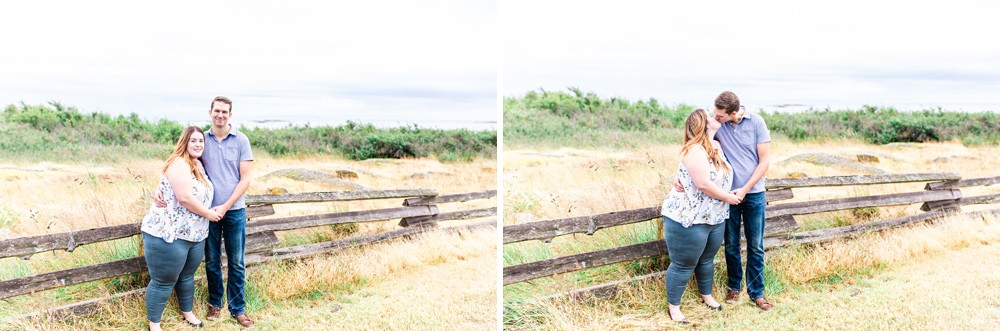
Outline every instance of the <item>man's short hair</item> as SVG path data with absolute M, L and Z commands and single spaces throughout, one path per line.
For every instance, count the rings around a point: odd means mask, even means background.
M 740 102 L 738 98 L 734 92 L 730 91 L 723 91 L 715 100 L 715 108 L 723 110 L 730 115 L 733 113 L 738 111 L 740 107 Z
M 210 109 L 211 111 L 214 107 L 214 103 L 217 102 L 221 102 L 226 104 L 230 106 L 229 110 L 231 114 L 232 110 L 232 101 L 228 98 L 224 96 L 218 96 L 213 99 L 213 100 L 210 105 Z

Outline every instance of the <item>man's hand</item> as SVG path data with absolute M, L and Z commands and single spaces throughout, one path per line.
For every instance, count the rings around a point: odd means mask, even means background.
M 674 190 L 678 192 L 685 192 L 684 188 L 679 178 L 675 178 L 674 183 Z
M 736 195 L 739 199 L 741 201 L 744 199 L 749 189 L 750 188 L 743 187 L 738 188 L 738 189 L 730 191 L 732 193 Z
M 159 208 L 164 208 L 167 206 L 165 201 L 164 201 L 162 192 L 158 189 L 153 196 L 155 205 Z
M 224 217 L 227 211 L 227 207 L 226 209 L 224 205 L 221 205 L 211 208 L 212 210 L 221 215 Z

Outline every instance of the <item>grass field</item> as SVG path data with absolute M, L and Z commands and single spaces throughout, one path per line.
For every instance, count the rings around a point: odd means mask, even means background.
M 950 264 L 955 269 L 937 268 L 938 263 L 962 255 L 969 262 L 991 255 L 1000 241 L 1000 221 L 995 216 L 982 219 L 954 218 L 931 225 L 920 225 L 818 245 L 789 247 L 767 251 L 766 294 L 776 306 L 776 312 L 763 315 L 745 298 L 716 315 L 699 306 L 690 286 L 680 307 L 699 329 L 884 329 L 929 329 L 952 328 L 983 329 L 997 321 L 997 288 L 983 285 L 983 278 L 996 282 L 995 266 L 963 266 L 962 261 Z M 649 143 L 635 148 L 506 148 L 503 159 L 504 225 L 601 213 L 660 205 L 677 168 L 679 145 Z M 663 329 L 673 327 L 667 315 L 662 278 L 634 287 L 613 299 L 582 302 L 551 301 L 537 302 L 532 298 L 662 270 L 666 265 L 656 259 L 645 259 L 504 286 L 504 329 L 547 330 Z M 983 165 L 1000 163 L 996 146 L 966 146 L 956 143 L 903 143 L 876 145 L 845 139 L 799 142 L 777 135 L 772 145 L 773 160 L 767 177 L 784 177 L 795 171 L 811 176 L 843 175 L 882 171 L 889 173 L 959 172 L 966 178 L 997 176 L 997 171 Z M 598 231 L 594 236 L 562 236 L 547 244 L 535 241 L 503 246 L 504 266 L 656 239 L 657 221 Z M 799 219 L 804 229 L 820 229 L 920 213 L 918 206 L 870 208 L 863 213 L 847 211 L 816 214 Z M 791 202 L 843 197 L 922 191 L 923 183 L 830 188 L 797 189 Z M 795 158 L 808 153 L 823 153 L 853 161 L 838 163 L 810 162 L 817 158 Z M 716 298 L 721 301 L 725 267 L 720 253 L 716 267 Z M 962 188 L 964 196 L 997 193 L 998 187 Z M 857 153 L 879 156 L 880 162 L 866 165 L 855 161 Z M 964 211 L 997 207 L 965 206 Z
M 496 297 L 495 277 L 484 277 L 485 273 L 496 274 L 496 230 L 481 230 L 456 234 L 433 234 L 294 261 L 268 263 L 248 269 L 247 310 L 256 320 L 259 329 L 297 330 L 359 328 L 366 329 L 448 329 L 457 324 L 476 329 L 495 329 Z M 114 163 L 70 162 L 39 162 L 32 160 L 0 160 L 0 239 L 52 233 L 137 222 L 147 211 L 163 160 L 137 158 Z M 352 160 L 320 155 L 274 158 L 264 153 L 257 155 L 249 194 L 261 194 L 280 188 L 290 193 L 346 190 L 359 185 L 368 189 L 430 188 L 446 194 L 486 190 L 496 188 L 496 161 L 478 158 L 465 162 L 440 162 L 433 158 Z M 40 253 L 27 260 L 12 258 L 0 259 L 0 281 L 135 256 L 140 243 L 133 237 L 100 244 L 85 245 L 70 253 L 63 251 Z M 0 319 L 146 286 L 146 275 L 133 275 L 46 291 L 0 301 Z M 93 316 L 63 321 L 7 320 L 1 329 L 53 330 L 144 329 L 146 316 L 142 297 L 121 301 Z M 348 226 L 330 226 L 277 233 L 283 247 L 397 229 L 395 220 Z M 399 207 L 402 199 L 278 205 L 274 217 Z M 307 173 L 333 174 L 337 169 L 357 172 L 358 179 L 316 178 L 305 180 L 300 176 L 283 176 L 271 174 L 280 170 Z M 440 205 L 442 211 L 492 207 L 495 199 Z M 174 300 L 165 311 L 163 326 L 168 329 L 182 327 Z M 204 320 L 205 280 L 197 281 L 195 314 Z M 208 323 L 211 329 L 239 329 L 235 323 L 228 320 Z M 442 223 L 445 227 L 476 221 L 472 220 Z

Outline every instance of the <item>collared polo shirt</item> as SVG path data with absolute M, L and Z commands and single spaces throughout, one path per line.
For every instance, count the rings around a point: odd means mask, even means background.
M 730 121 L 723 123 L 717 132 L 715 138 L 720 141 L 721 146 L 734 171 L 733 183 L 732 188 L 736 189 L 746 185 L 760 161 L 756 145 L 771 142 L 768 128 L 763 118 L 757 114 L 747 111 L 739 124 L 735 124 Z M 762 177 L 747 193 L 756 193 L 765 191 L 765 178 Z
M 253 156 L 248 138 L 230 125 L 229 134 L 220 141 L 211 130 L 205 131 L 205 149 L 201 158 L 202 162 L 211 182 L 215 187 L 212 207 L 224 204 L 234 191 L 241 178 L 239 169 L 240 161 L 253 161 Z M 241 209 L 246 207 L 244 193 L 229 210 Z

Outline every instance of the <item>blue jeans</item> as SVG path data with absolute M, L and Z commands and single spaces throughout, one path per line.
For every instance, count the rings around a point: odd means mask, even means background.
M 176 238 L 172 243 L 167 243 L 162 239 L 142 232 L 143 246 L 150 277 L 151 277 L 145 296 L 148 322 L 160 323 L 162 315 L 172 290 L 176 292 L 181 312 L 192 312 L 194 296 L 194 274 L 200 264 L 204 254 L 204 241 L 192 242 Z
M 712 294 L 714 279 L 714 266 L 713 261 L 723 240 L 724 224 L 709 225 L 705 224 L 694 224 L 687 228 L 666 216 L 662 216 L 664 224 L 664 233 L 670 261 L 665 278 L 667 297 L 668 303 L 672 305 L 680 305 L 682 295 L 691 277 L 692 271 L 695 275 L 700 294 L 705 295 Z
M 244 296 L 245 275 L 244 252 L 246 237 L 246 214 L 245 209 L 229 210 L 219 222 L 209 222 L 209 234 L 205 242 L 205 253 L 206 275 L 208 286 L 209 298 L 208 302 L 211 306 L 221 308 L 222 304 L 223 294 L 227 294 L 229 312 L 234 316 L 244 314 L 245 301 Z M 221 266 L 221 248 L 224 237 L 227 258 L 228 276 L 227 284 L 223 288 Z
M 751 300 L 763 297 L 764 285 L 763 273 L 764 263 L 763 231 L 765 223 L 765 208 L 766 204 L 764 192 L 747 194 L 740 204 L 730 206 L 730 218 L 726 221 L 725 240 L 725 254 L 728 279 L 727 285 L 731 290 L 740 291 L 743 278 L 743 270 L 741 260 L 741 226 L 745 230 L 747 243 L 747 264 L 746 269 L 747 291 Z

